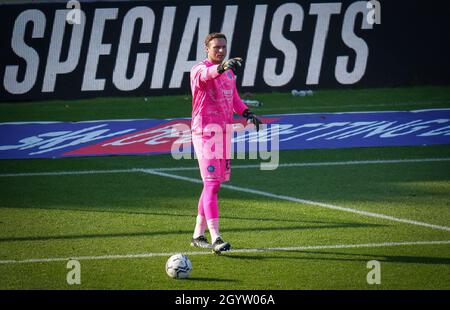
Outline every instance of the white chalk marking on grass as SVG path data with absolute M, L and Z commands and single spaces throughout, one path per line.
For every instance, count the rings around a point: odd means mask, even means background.
M 291 196 L 279 195 L 263 191 L 229 185 L 225 184 L 221 184 L 221 187 L 232 190 L 249 193 L 281 200 L 289 201 L 309 205 L 321 207 L 345 212 L 354 213 L 360 215 L 393 221 L 441 230 L 450 231 L 450 227 L 436 225 L 418 221 L 394 217 L 378 213 L 376 213 L 338 206 L 336 205 L 292 197 Z M 174 179 L 186 181 L 194 183 L 202 183 L 202 181 L 198 179 L 170 174 L 159 171 L 155 171 L 150 169 L 143 169 L 142 172 Z
M 136 169 L 132 169 L 100 170 L 92 170 L 70 171 L 64 171 L 46 172 L 24 173 L 18 173 L 0 174 L 0 177 L 19 177 L 40 176 L 52 176 L 75 175 L 79 175 L 100 174 L 104 174 L 127 173 L 133 173 L 140 172 L 141 169 Z
M 232 250 L 231 252 L 238 252 L 242 253 L 253 252 L 260 252 L 283 251 L 299 251 L 333 249 L 339 249 L 362 248 L 367 248 L 388 247 L 401 246 L 424 245 L 441 245 L 450 244 L 450 240 L 445 240 L 441 241 L 423 241 L 401 242 L 395 242 L 373 243 L 364 244 L 334 245 L 308 246 L 294 247 L 285 247 L 267 248 L 245 249 Z
M 198 166 L 193 166 L 189 167 L 147 168 L 118 169 L 116 170 L 92 170 L 48 172 L 22 173 L 14 173 L 0 174 L 0 177 L 16 177 L 39 176 L 51 176 L 74 175 L 97 174 L 129 173 L 142 172 L 142 170 L 163 171 L 194 171 L 199 169 Z M 281 168 L 285 167 L 304 167 L 327 166 L 339 166 L 356 165 L 379 164 L 415 163 L 428 162 L 435 162 L 450 161 L 450 158 L 425 158 L 421 159 L 404 159 L 382 160 L 345 161 L 319 162 L 280 164 L 276 166 Z M 239 169 L 260 168 L 260 164 L 255 164 L 251 165 L 233 165 L 232 169 Z
M 423 241 L 401 242 L 370 243 L 366 244 L 347 244 L 310 246 L 290 247 L 263 248 L 243 249 L 230 250 L 229 253 L 251 253 L 266 252 L 289 251 L 303 251 L 316 250 L 339 249 L 364 248 L 392 247 L 399 246 L 430 245 L 443 245 L 450 244 L 450 240 L 444 240 L 440 241 Z M 91 256 L 68 257 L 40 258 L 17 260 L 0 260 L 0 264 L 16 264 L 35 263 L 58 262 L 65 262 L 69 260 L 105 260 L 128 259 L 140 258 L 163 257 L 167 257 L 180 252 L 170 252 L 166 253 L 150 253 L 113 255 Z M 187 255 L 213 255 L 212 252 L 206 251 L 194 251 L 190 252 L 182 252 Z

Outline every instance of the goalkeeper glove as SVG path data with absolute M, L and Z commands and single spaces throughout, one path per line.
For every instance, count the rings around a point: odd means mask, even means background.
M 236 75 L 236 73 L 238 68 L 241 67 L 243 60 L 242 58 L 236 57 L 238 58 L 233 58 L 225 61 L 220 64 L 217 68 L 217 72 L 221 74 L 227 70 L 231 69 Z
M 255 125 L 257 133 L 259 130 L 259 125 L 263 123 L 256 117 L 254 113 L 247 109 L 243 112 L 242 116 L 246 118 L 247 119 L 247 123 L 251 123 Z

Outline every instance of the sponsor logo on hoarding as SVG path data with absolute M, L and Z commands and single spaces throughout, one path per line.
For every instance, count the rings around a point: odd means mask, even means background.
M 188 73 L 193 66 L 205 58 L 203 40 L 210 31 L 218 30 L 227 34 L 229 52 L 241 56 L 246 60 L 239 86 L 252 87 L 258 84 L 270 87 L 282 87 L 294 80 L 298 84 L 318 85 L 322 74 L 326 74 L 325 80 L 333 80 L 337 84 L 356 84 L 365 74 L 369 56 L 368 31 L 372 30 L 374 23 L 368 23 L 369 16 L 377 22 L 379 5 L 369 10 L 366 1 L 318 3 L 292 3 L 274 2 L 270 4 L 237 4 L 217 3 L 213 5 L 165 4 L 161 2 L 152 2 L 137 6 L 130 2 L 101 8 L 92 3 L 83 3 L 83 9 L 78 1 L 69 1 L 65 10 L 54 4 L 39 4 L 17 7 L 2 31 L 8 43 L 2 51 L 1 67 L 4 67 L 0 92 L 5 94 L 4 98 L 25 98 L 28 93 L 50 96 L 54 93 L 67 96 L 67 89 L 64 85 L 70 84 L 72 93 L 112 92 L 117 94 L 138 90 L 142 93 L 151 90 L 161 90 L 188 89 Z M 333 50 L 331 41 L 346 47 L 345 53 L 332 53 L 332 62 L 336 70 L 322 70 L 325 53 Z M 313 27 L 314 35 L 307 38 L 308 42 L 295 39 L 305 28 Z M 237 21 L 241 18 L 249 19 L 251 23 L 241 23 L 237 28 Z M 266 53 L 267 47 L 278 51 L 275 55 Z M 214 30 L 211 26 L 213 20 L 222 21 L 221 26 L 214 22 Z M 362 23 L 359 17 L 368 15 Z M 330 35 L 336 36 L 331 40 L 326 37 Z M 299 68 L 304 63 L 306 67 Z
M 291 149 L 361 147 L 450 144 L 450 109 L 403 112 L 328 113 L 319 113 L 265 116 L 262 119 L 266 126 L 262 126 L 259 132 L 252 130 L 237 130 L 232 134 L 232 148 L 234 152 L 241 150 L 251 152 L 260 148 L 262 143 L 268 143 L 268 148 Z M 194 153 L 191 144 L 190 119 L 174 119 L 168 120 L 95 121 L 72 123 L 53 122 L 47 123 L 0 123 L 0 158 L 23 158 L 114 155 L 131 154 L 155 154 L 170 153 L 181 145 L 185 146 L 181 153 Z M 245 128 L 245 119 L 236 119 L 236 127 Z M 276 136 L 278 143 L 273 143 Z

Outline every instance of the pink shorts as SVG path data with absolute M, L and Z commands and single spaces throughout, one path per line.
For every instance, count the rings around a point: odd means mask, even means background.
M 201 176 L 203 181 L 207 181 L 218 180 L 221 182 L 226 182 L 230 180 L 231 172 L 231 159 L 227 159 L 225 148 L 225 142 L 222 148 L 222 152 L 215 153 L 209 151 L 211 145 L 207 143 L 211 138 L 196 134 L 192 134 L 192 139 L 199 165 Z M 212 150 L 215 150 L 214 146 Z

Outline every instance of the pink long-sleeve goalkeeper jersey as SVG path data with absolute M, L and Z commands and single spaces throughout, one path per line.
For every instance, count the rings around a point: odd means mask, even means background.
M 225 133 L 227 124 L 233 124 L 233 112 L 241 115 L 247 107 L 239 97 L 236 87 L 236 77 L 232 71 L 228 70 L 221 74 L 217 73 L 217 65 L 206 59 L 194 66 L 191 70 L 190 76 L 192 96 L 192 121 L 191 126 L 193 133 L 201 134 L 204 128 L 209 124 L 218 124 Z

